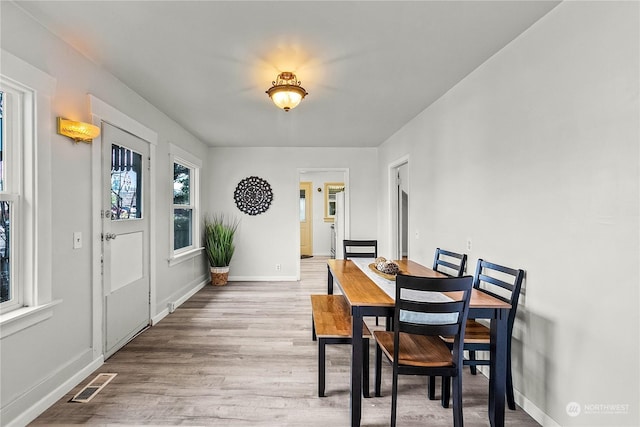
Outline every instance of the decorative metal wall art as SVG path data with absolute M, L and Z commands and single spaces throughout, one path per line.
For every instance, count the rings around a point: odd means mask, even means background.
M 267 211 L 273 199 L 273 193 L 271 187 L 267 181 L 256 176 L 251 176 L 240 181 L 235 190 L 234 195 L 235 202 L 239 210 L 249 215 L 257 215 Z

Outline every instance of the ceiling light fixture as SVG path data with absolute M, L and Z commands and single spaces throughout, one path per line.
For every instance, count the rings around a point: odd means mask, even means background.
M 296 75 L 291 72 L 282 72 L 277 76 L 276 80 L 272 82 L 272 87 L 267 90 L 266 92 L 272 100 L 276 106 L 286 111 L 295 108 L 308 93 L 304 88 L 300 86 L 301 82 L 297 80 Z
M 81 141 L 89 143 L 100 134 L 100 128 L 94 125 L 88 123 L 73 121 L 58 117 L 57 120 L 57 132 L 72 139 L 77 143 Z

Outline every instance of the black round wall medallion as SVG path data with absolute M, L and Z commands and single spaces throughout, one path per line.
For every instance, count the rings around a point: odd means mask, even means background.
M 271 187 L 267 181 L 261 178 L 255 176 L 251 176 L 240 181 L 235 190 L 234 195 L 235 202 L 238 208 L 243 212 L 250 215 L 257 215 L 267 211 L 273 199 L 273 193 Z

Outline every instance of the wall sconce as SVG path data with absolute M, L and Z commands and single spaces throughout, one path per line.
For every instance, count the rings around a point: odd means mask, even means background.
M 295 108 L 308 93 L 305 89 L 300 86 L 301 82 L 297 80 L 296 75 L 291 72 L 282 72 L 277 76 L 276 80 L 272 82 L 273 86 L 266 91 L 276 106 L 288 112 L 291 109 Z
M 81 141 L 88 143 L 91 143 L 93 139 L 100 135 L 100 128 L 94 125 L 88 123 L 73 121 L 58 117 L 57 120 L 57 133 L 61 135 L 66 136 L 72 139 L 77 143 Z

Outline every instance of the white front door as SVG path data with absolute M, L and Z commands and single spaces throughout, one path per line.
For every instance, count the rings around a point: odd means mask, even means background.
M 103 122 L 102 128 L 103 210 L 102 244 L 103 266 L 103 286 L 105 325 L 104 338 L 105 359 L 113 354 L 150 323 L 149 233 L 150 204 L 149 199 L 149 143 L 120 129 Z

